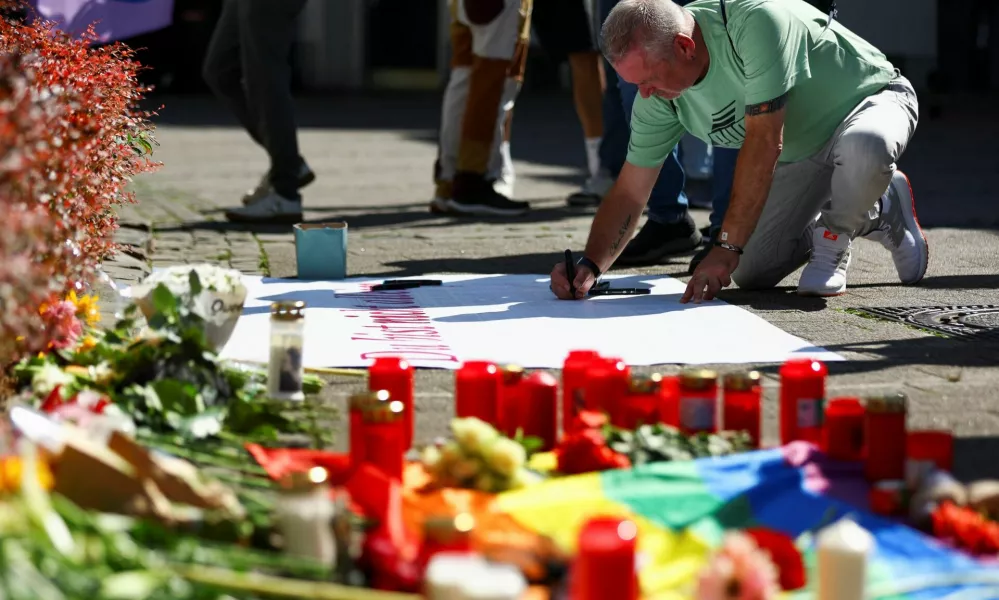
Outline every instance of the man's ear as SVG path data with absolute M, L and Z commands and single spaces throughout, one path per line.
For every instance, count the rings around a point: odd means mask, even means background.
M 678 33 L 674 39 L 674 49 L 676 56 L 678 56 L 689 60 L 693 58 L 696 44 L 691 37 L 683 33 Z

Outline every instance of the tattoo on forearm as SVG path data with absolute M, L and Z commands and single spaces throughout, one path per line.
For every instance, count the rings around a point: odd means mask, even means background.
M 755 116 L 770 113 L 777 112 L 786 105 L 788 98 L 788 92 L 779 97 L 771 100 L 756 104 L 746 106 L 745 114 L 748 116 Z
M 619 230 L 619 235 L 617 239 L 611 244 L 611 254 L 615 253 L 619 247 L 621 243 L 629 228 L 632 219 L 632 215 L 628 215 L 621 226 Z

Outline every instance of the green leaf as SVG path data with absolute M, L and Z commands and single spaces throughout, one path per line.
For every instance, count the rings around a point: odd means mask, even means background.
M 540 450 L 544 446 L 544 442 L 542 438 L 535 436 L 521 436 L 516 440 L 524 449 L 527 454 L 530 455 Z M 520 429 L 517 434 L 521 434 Z
M 198 413 L 197 389 L 191 384 L 174 379 L 163 379 L 152 383 L 149 386 L 155 391 L 164 412 L 176 412 L 183 417 Z
M 189 272 L 189 279 L 190 293 L 192 297 L 196 297 L 201 293 L 203 288 L 201 283 L 200 278 L 196 271 L 192 269 Z
M 157 312 L 166 315 L 170 315 L 176 312 L 177 304 L 177 299 L 167 287 L 165 284 L 160 283 L 155 288 L 151 296 L 154 308 Z

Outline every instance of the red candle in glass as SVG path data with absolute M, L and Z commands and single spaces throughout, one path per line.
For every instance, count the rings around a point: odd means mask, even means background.
M 679 427 L 682 432 L 689 435 L 701 432 L 713 433 L 717 431 L 717 406 L 718 402 L 717 373 L 711 370 L 703 369 L 687 369 L 680 374 L 679 415 Z
M 603 358 L 592 363 L 584 384 L 584 406 L 586 410 L 598 411 L 611 414 L 614 407 L 618 405 L 627 393 L 630 381 L 630 367 L 618 358 Z
M 722 410 L 722 429 L 729 431 L 746 431 L 752 440 L 753 447 L 760 448 L 761 398 L 760 373 L 756 371 L 742 373 L 730 373 L 725 375 Z
M 423 537 L 418 560 L 418 565 L 422 573 L 435 554 L 446 552 L 451 553 L 469 553 L 473 551 L 472 540 L 472 531 L 474 527 L 474 519 L 471 514 L 461 513 L 455 516 L 442 515 L 428 517 L 423 524 Z
M 365 450 L 364 421 L 363 413 L 368 409 L 375 407 L 378 403 L 390 401 L 390 394 L 385 389 L 372 392 L 364 392 L 352 395 L 349 400 L 349 450 L 350 460 L 353 465 L 358 465 L 364 461 Z
M 564 362 L 562 372 L 562 431 L 568 431 L 574 421 L 577 411 L 583 406 L 582 394 L 585 384 L 587 373 L 591 363 L 601 358 L 597 352 L 589 350 L 575 350 L 570 352 Z
M 500 368 L 501 384 L 496 410 L 497 429 L 509 438 L 515 436 L 518 428 L 522 427 L 524 396 L 523 384 L 525 375 L 523 369 L 516 365 L 509 365 Z
M 648 377 L 638 376 L 631 378 L 627 392 L 618 405 L 611 407 L 611 422 L 614 426 L 626 429 L 633 430 L 643 424 L 653 424 L 658 422 L 658 414 L 660 407 L 660 389 L 661 377 L 658 373 Z
M 660 395 L 659 400 L 660 404 L 659 417 L 659 421 L 664 424 L 675 427 L 679 427 L 679 405 L 680 385 L 678 376 L 664 376 L 660 383 Z
M 858 398 L 837 398 L 829 401 L 825 409 L 825 418 L 822 449 L 830 458 L 847 461 L 859 461 L 863 459 L 865 418 L 866 410 Z
M 400 401 L 386 400 L 366 408 L 363 413 L 364 451 L 364 462 L 378 468 L 388 476 L 401 481 L 403 477 L 405 448 L 404 443 L 404 406 Z
M 824 414 L 825 383 L 828 371 L 825 365 L 821 361 L 804 358 L 790 360 L 784 363 L 780 370 L 780 436 L 783 444 L 799 440 L 820 444 L 823 414 Z
M 954 438 L 952 432 L 939 430 L 921 430 L 909 432 L 907 436 L 907 460 L 931 462 L 937 468 L 944 471 L 951 471 L 953 466 L 953 452 Z
M 523 392 L 518 415 L 518 420 L 525 436 L 535 436 L 543 441 L 542 451 L 552 450 L 557 445 L 558 385 L 557 379 L 548 372 L 540 371 L 535 371 L 525 378 L 522 385 Z
M 638 584 L 636 569 L 637 526 L 630 520 L 611 517 L 592 518 L 584 524 L 579 536 L 577 557 L 572 569 L 572 580 L 573 600 L 635 600 L 638 596 Z
M 415 426 L 414 419 L 414 370 L 406 360 L 398 357 L 377 357 L 369 369 L 368 379 L 370 391 L 387 390 L 392 400 L 401 402 L 404 409 L 403 417 L 404 447 L 408 450 L 412 444 Z
M 493 425 L 498 425 L 497 420 L 498 403 L 501 391 L 502 381 L 502 376 L 496 364 L 486 361 L 467 361 L 456 371 L 455 396 L 455 409 L 457 418 L 467 418 L 474 417 Z
M 906 475 L 907 432 L 906 428 L 907 406 L 907 398 L 903 393 L 868 398 L 865 419 L 865 476 L 870 483 L 888 480 L 904 480 Z

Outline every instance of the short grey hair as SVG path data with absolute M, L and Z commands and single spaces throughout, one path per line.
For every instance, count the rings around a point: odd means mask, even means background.
M 621 0 L 612 10 L 602 26 L 600 34 L 600 48 L 606 58 L 611 64 L 615 64 L 633 49 L 637 48 L 642 50 L 651 57 L 672 61 L 674 51 L 674 41 L 678 33 L 686 32 L 690 15 L 681 7 L 670 0 Z

